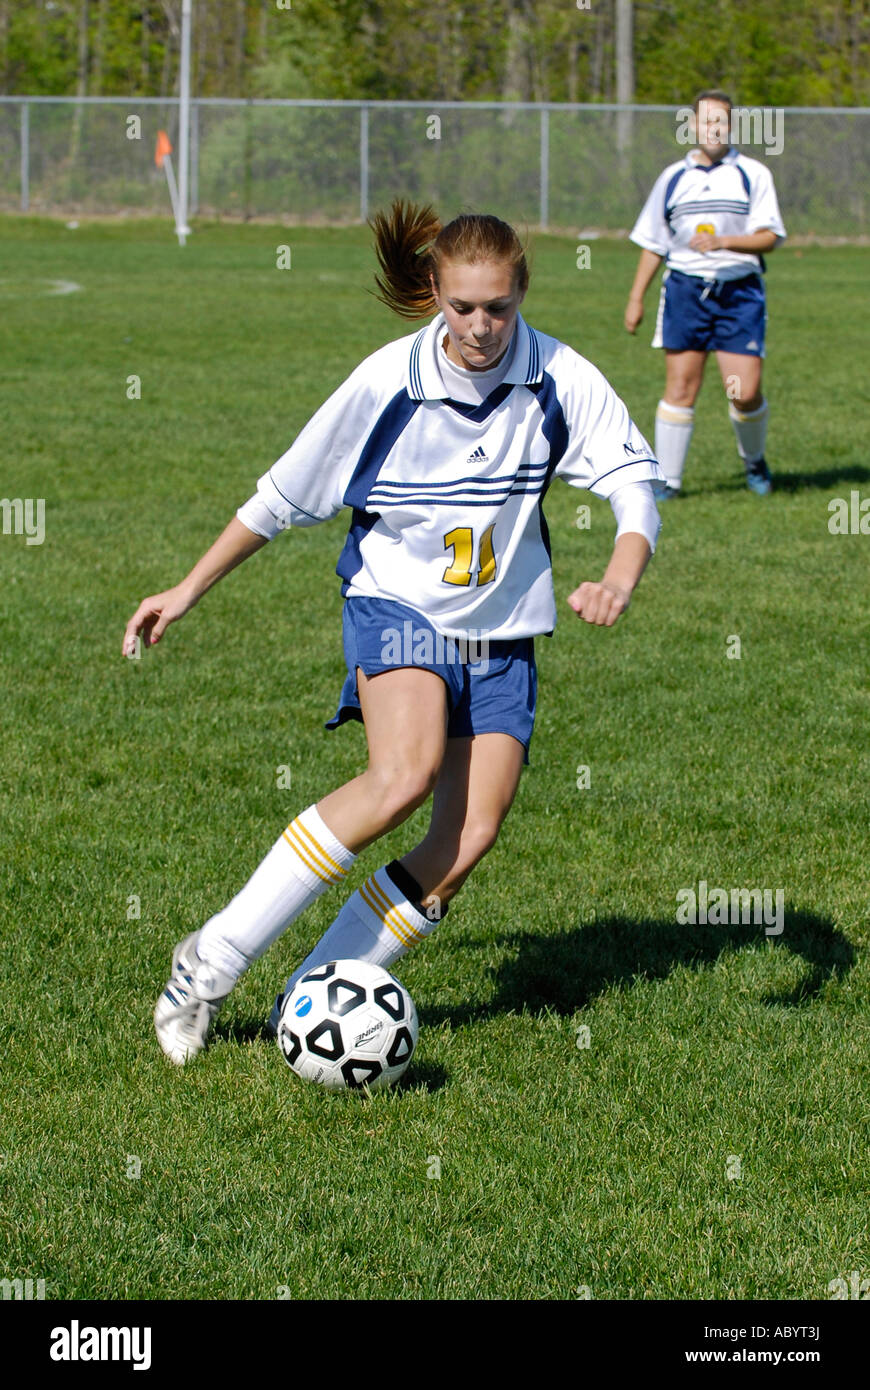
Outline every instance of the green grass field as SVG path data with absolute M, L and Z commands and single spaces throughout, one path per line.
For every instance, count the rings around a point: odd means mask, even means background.
M 277 988 L 338 910 L 330 895 L 297 921 L 229 998 L 210 1051 L 181 1071 L 160 1053 L 150 1019 L 175 943 L 234 895 L 291 817 L 365 764 L 362 728 L 324 733 L 343 675 L 336 562 L 347 520 L 281 537 L 221 584 L 141 662 L 120 657 L 121 631 L 140 599 L 180 580 L 319 404 L 366 353 L 409 330 L 368 295 L 374 262 L 366 230 L 204 225 L 180 251 L 167 222 L 84 226 L 8 218 L 0 221 L 0 493 L 45 500 L 45 543 L 0 534 L 2 1015 L 1 1276 L 45 1278 L 47 1299 L 828 1299 L 830 1280 L 870 1270 L 866 1218 L 868 1002 L 868 610 L 870 535 L 829 533 L 829 500 L 870 495 L 862 299 L 870 258 L 867 249 L 783 248 L 769 259 L 768 456 L 778 488 L 764 501 L 746 491 L 714 362 L 699 404 L 684 499 L 666 506 L 658 551 L 625 617 L 610 631 L 579 624 L 563 599 L 583 578 L 600 578 L 615 531 L 609 506 L 555 482 L 547 500 L 561 621 L 554 639 L 539 641 L 540 701 L 531 762 L 501 837 L 430 941 L 396 968 L 421 1013 L 420 1047 L 403 1083 L 392 1093 L 331 1095 L 295 1081 L 263 1027 Z M 579 272 L 571 239 L 536 238 L 525 317 L 600 365 L 651 439 L 664 363 L 649 347 L 656 295 L 636 340 L 620 327 L 636 254 L 626 243 L 593 242 L 590 269 Z M 786 927 L 677 925 L 677 893 L 699 884 L 784 890 Z M 361 856 L 352 883 L 413 844 L 426 811 Z M 276 270 L 277 245 L 292 246 L 292 270 Z M 64 279 L 81 290 L 50 297 L 47 281 Z M 591 503 L 591 529 L 576 529 L 576 507 Z M 141 400 L 126 398 L 131 375 L 141 377 Z

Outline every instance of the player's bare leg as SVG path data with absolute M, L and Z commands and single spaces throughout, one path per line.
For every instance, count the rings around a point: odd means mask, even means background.
M 175 1062 L 182 1065 L 201 1050 L 222 1001 L 245 970 L 261 956 L 295 918 L 332 885 L 342 884 L 359 850 L 402 821 L 428 797 L 438 777 L 446 743 L 447 706 L 445 682 L 431 672 L 410 668 L 385 672 L 370 681 L 359 672 L 360 696 L 366 722 L 370 759 L 367 771 L 294 819 L 232 901 L 176 949 L 171 976 L 155 1008 L 155 1026 L 163 1051 Z
M 668 484 L 663 499 L 677 496 L 681 487 L 683 471 L 694 425 L 694 405 L 701 388 L 707 353 L 695 350 L 676 351 L 666 350 L 666 378 L 664 395 L 657 405 L 655 429 L 655 452 Z
M 763 403 L 762 382 L 763 359 L 755 356 L 717 351 L 716 356 L 719 369 L 728 399 L 742 412 L 751 413 Z
M 420 883 L 424 903 L 434 898 L 443 909 L 459 889 L 472 870 L 493 845 L 514 798 L 522 770 L 524 753 L 522 744 L 507 733 L 487 733 L 471 738 L 449 739 L 444 761 L 435 791 L 431 821 L 425 838 L 399 862 Z
M 771 480 L 765 457 L 765 448 L 768 414 L 767 403 L 762 394 L 762 375 L 763 359 L 757 356 L 718 351 L 716 355 L 720 372 L 729 402 L 729 413 L 735 432 L 738 451 L 744 465 L 747 484 L 757 495 L 767 495 L 771 490 Z
M 495 733 L 449 740 L 436 787 L 430 826 L 422 842 L 400 860 L 377 870 L 346 902 L 335 920 L 288 981 L 272 1012 L 269 1025 L 276 1030 L 283 998 L 306 972 L 334 958 L 362 959 L 388 968 L 435 929 L 452 897 L 495 840 L 515 794 L 523 764 L 523 745 L 507 734 Z
M 365 772 L 319 801 L 317 811 L 340 842 L 356 853 L 404 820 L 427 799 L 435 785 L 445 753 L 447 721 L 447 702 L 445 682 L 431 671 L 410 667 L 384 672 L 369 678 L 358 668 L 357 681 L 369 752 L 369 764 Z
M 677 351 L 665 350 L 666 376 L 664 399 L 670 405 L 689 408 L 693 407 L 701 388 L 708 353 L 704 351 L 691 350 Z

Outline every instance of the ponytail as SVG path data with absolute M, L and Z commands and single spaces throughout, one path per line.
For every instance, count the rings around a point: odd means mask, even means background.
M 511 264 L 515 288 L 524 294 L 529 278 L 525 251 L 514 229 L 493 215 L 463 214 L 444 226 L 430 205 L 421 207 L 395 199 L 388 214 L 377 213 L 369 223 L 375 235 L 375 248 L 382 275 L 375 275 L 379 299 L 402 317 L 413 320 L 428 317 L 437 311 L 430 278 L 439 286 L 441 266 L 446 260 L 469 264 L 485 261 Z
M 441 229 L 441 223 L 431 206 L 418 207 L 400 200 L 395 200 L 388 216 L 377 212 L 369 224 L 375 234 L 375 249 L 383 275 L 374 277 L 380 293 L 377 297 L 397 314 L 407 319 L 418 319 L 430 316 L 438 309 L 432 296 L 430 274 L 434 272 L 430 247 Z

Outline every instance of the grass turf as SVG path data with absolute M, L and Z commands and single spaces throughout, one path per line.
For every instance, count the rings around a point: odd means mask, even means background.
M 364 355 L 406 329 L 366 294 L 374 268 L 366 231 L 203 225 L 180 252 L 166 224 L 82 225 L 3 219 L 0 417 L 4 496 L 46 499 L 45 544 L 2 534 L 0 877 L 7 945 L 2 964 L 3 1125 L 0 1199 L 5 1277 L 45 1278 L 47 1298 L 826 1299 L 830 1280 L 870 1266 L 863 1209 L 867 1138 L 868 536 L 830 534 L 828 500 L 868 492 L 857 298 L 867 275 L 867 250 L 782 249 L 770 260 L 768 392 L 775 494 L 763 501 L 745 491 L 721 387 L 711 374 L 700 400 L 684 498 L 665 507 L 659 549 L 626 616 L 609 632 L 578 624 L 563 596 L 605 567 L 614 530 L 608 505 L 555 483 L 547 500 L 561 621 L 555 638 L 538 642 L 541 694 L 531 762 L 501 837 L 429 942 L 396 967 L 421 1011 L 421 1044 L 404 1082 L 391 1094 L 333 1096 L 296 1082 L 262 1028 L 277 987 L 335 913 L 331 896 L 300 918 L 230 996 L 210 1051 L 183 1072 L 161 1056 L 150 1019 L 174 943 L 235 893 L 292 815 L 364 766 L 362 729 L 324 733 L 342 678 L 337 560 L 345 520 L 281 538 L 221 584 L 140 663 L 120 658 L 121 630 L 140 598 L 179 580 L 318 405 Z M 637 339 L 620 328 L 635 252 L 624 244 L 594 242 L 589 270 L 579 272 L 571 240 L 537 238 L 525 317 L 600 365 L 650 438 L 664 367 L 648 347 L 656 295 Z M 678 926 L 677 893 L 698 884 L 783 889 L 787 918 L 780 938 L 756 926 Z M 415 841 L 426 811 L 361 857 L 353 882 Z M 43 293 L 58 278 L 82 286 L 65 297 Z M 276 269 L 278 245 L 292 245 L 292 271 Z M 593 509 L 588 531 L 574 524 L 581 501 Z

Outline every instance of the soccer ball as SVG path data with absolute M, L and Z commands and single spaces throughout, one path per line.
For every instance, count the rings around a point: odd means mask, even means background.
M 283 1001 L 276 1039 L 287 1063 L 296 1074 L 332 1090 L 367 1086 L 375 1090 L 392 1085 L 404 1072 L 416 1047 L 419 1023 L 413 1001 L 400 982 L 381 967 L 359 960 L 340 960 L 321 965 L 305 974 Z

